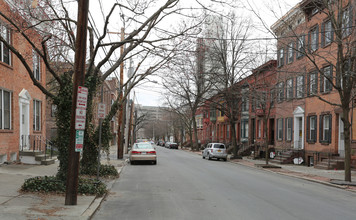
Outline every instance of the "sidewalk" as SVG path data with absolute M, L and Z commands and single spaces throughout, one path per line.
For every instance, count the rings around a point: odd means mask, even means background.
M 356 171 L 351 171 L 352 181 L 351 183 L 344 181 L 344 170 L 326 170 L 316 169 L 313 167 L 308 167 L 303 165 L 285 164 L 276 164 L 270 161 L 269 160 L 269 164 L 274 165 L 281 168 L 262 168 L 258 165 L 266 164 L 264 160 L 256 160 L 250 159 L 244 156 L 243 159 L 239 159 L 227 160 L 230 162 L 246 166 L 253 167 L 257 169 L 262 169 L 267 171 L 298 178 L 323 184 L 331 186 L 340 188 L 351 191 L 356 192 Z M 195 153 L 201 156 L 201 151 L 194 152 L 189 150 L 184 150 L 186 151 Z
M 0 220 L 28 219 L 32 220 L 39 219 L 88 219 L 95 211 L 99 206 L 104 197 L 87 196 L 83 195 L 78 195 L 77 206 L 68 206 L 64 205 L 65 201 L 65 195 L 25 193 L 19 192 L 19 190 L 25 179 L 37 176 L 52 176 L 56 174 L 59 162 L 57 160 L 56 163 L 51 165 L 46 166 L 42 165 L 7 164 L 0 165 Z M 114 148 L 110 155 L 110 160 L 106 160 L 106 156 L 102 156 L 101 160 L 102 164 L 110 164 L 115 166 L 120 173 L 125 163 L 124 160 L 116 160 L 116 152 Z M 115 180 L 109 180 L 105 182 L 110 190 Z

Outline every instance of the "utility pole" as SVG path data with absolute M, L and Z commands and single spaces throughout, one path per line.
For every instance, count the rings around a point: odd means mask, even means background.
M 79 168 L 79 159 L 80 153 L 75 151 L 75 139 L 76 135 L 75 124 L 76 109 L 78 86 L 84 86 L 85 74 L 86 46 L 87 38 L 87 30 L 88 16 L 89 0 L 78 0 L 78 14 L 77 31 L 75 47 L 74 79 L 72 105 L 71 114 L 70 137 L 70 142 L 69 151 L 67 179 L 66 186 L 66 192 L 65 205 L 77 205 L 78 180 Z
M 124 65 L 123 61 L 120 65 L 120 82 L 119 101 L 120 105 L 119 109 L 118 124 L 118 142 L 117 140 L 118 148 L 117 159 L 122 159 L 123 157 L 123 141 L 121 133 L 122 133 L 123 121 L 123 105 L 122 101 L 123 97 L 123 77 Z M 124 41 L 124 28 L 121 28 L 121 41 Z M 122 45 L 120 49 L 120 54 L 122 57 L 124 50 L 124 45 Z

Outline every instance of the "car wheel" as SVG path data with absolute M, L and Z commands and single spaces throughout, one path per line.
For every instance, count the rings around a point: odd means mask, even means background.
M 212 159 L 209 153 L 208 155 L 208 160 L 211 160 Z
M 130 164 L 133 165 L 135 164 L 135 161 L 130 161 Z
M 224 161 L 227 161 L 227 158 L 223 158 Z
M 205 157 L 206 156 L 202 155 L 202 159 L 205 159 Z
M 157 161 L 153 161 L 153 165 L 157 165 Z

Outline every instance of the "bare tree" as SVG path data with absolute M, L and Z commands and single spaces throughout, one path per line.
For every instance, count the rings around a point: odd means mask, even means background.
M 243 92 L 241 87 L 239 87 L 237 83 L 247 75 L 249 66 L 253 60 L 253 57 L 248 54 L 249 51 L 252 46 L 247 40 L 249 33 L 249 20 L 239 18 L 235 13 L 230 13 L 224 17 L 211 17 L 211 26 L 217 26 L 216 29 L 207 28 L 209 32 L 206 41 L 207 52 L 206 53 L 206 67 L 205 74 L 211 75 L 209 78 L 214 79 L 212 82 L 213 86 L 212 90 L 215 95 L 209 99 L 217 109 L 227 117 L 231 128 L 232 144 L 234 151 L 234 156 L 237 157 L 238 148 L 236 136 L 236 130 L 235 126 L 238 114 L 241 110 L 238 103 L 241 102 Z

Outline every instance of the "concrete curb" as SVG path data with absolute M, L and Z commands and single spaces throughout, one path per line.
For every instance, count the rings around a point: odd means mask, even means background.
M 119 177 L 107 183 L 107 193 L 101 197 L 99 197 L 95 198 L 87 209 L 83 212 L 81 216 L 85 217 L 89 217 L 86 219 L 91 219 L 93 215 L 94 215 L 101 205 L 104 200 L 106 199 L 112 188 L 114 184 L 120 177 L 120 175 L 122 171 L 126 164 L 126 161 L 124 161 L 122 167 L 117 168 L 118 174 L 119 172 Z

